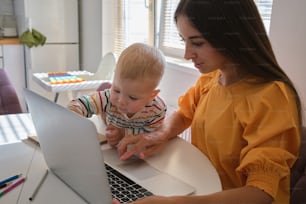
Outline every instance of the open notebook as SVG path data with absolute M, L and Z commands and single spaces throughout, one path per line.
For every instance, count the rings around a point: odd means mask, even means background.
M 36 144 L 39 145 L 39 140 L 37 135 L 29 135 L 27 138 L 27 139 Z M 100 144 L 103 144 L 107 142 L 106 137 L 103 135 L 98 133 L 98 139 Z
M 133 158 L 127 161 L 120 161 L 117 151 L 113 149 L 102 150 L 97 135 L 97 130 L 93 122 L 25 88 L 25 97 L 37 134 L 42 153 L 50 172 L 54 174 L 88 203 L 106 203 L 110 204 L 112 197 L 123 198 L 122 202 L 128 202 L 137 198 L 154 194 L 163 196 L 192 194 L 195 190 L 193 187 L 170 175 L 160 171 L 153 167 L 143 160 Z M 131 187 L 139 188 L 144 190 L 128 192 L 120 190 L 125 186 L 118 187 L 114 187 L 113 182 L 115 179 L 109 174 L 114 173 L 124 182 Z M 119 195 L 117 191 L 121 191 Z M 147 191 L 144 193 L 140 192 Z
M 106 126 L 104 122 L 98 117 L 100 116 L 95 115 L 90 118 L 87 119 L 91 120 L 94 123 L 97 129 L 98 134 L 98 138 L 99 142 L 101 145 L 107 142 L 105 135 L 105 130 Z M 39 140 L 36 134 L 34 133 L 29 135 L 28 135 L 27 139 L 37 145 L 39 145 Z

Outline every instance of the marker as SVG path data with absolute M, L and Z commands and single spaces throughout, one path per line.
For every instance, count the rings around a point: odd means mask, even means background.
M 43 176 L 35 189 L 32 195 L 29 199 L 31 201 L 33 201 L 38 191 L 45 180 L 48 174 L 48 170 L 46 170 L 45 174 Z
M 25 177 L 18 180 L 18 181 L 14 183 L 6 189 L 4 191 L 0 192 L 0 198 L 4 195 L 12 190 L 24 182 L 25 182 L 26 177 L 25 179 Z
M 8 178 L 1 181 L 0 182 L 0 186 L 2 186 L 4 184 L 19 178 L 22 174 L 18 174 L 20 175 L 16 175 Z
M 8 186 L 13 182 L 8 182 L 6 183 L 5 183 L 1 185 L 0 184 L 0 189 L 6 188 Z

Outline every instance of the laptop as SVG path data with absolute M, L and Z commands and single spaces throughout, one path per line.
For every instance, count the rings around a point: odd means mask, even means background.
M 99 143 L 97 129 L 93 122 L 47 99 L 28 89 L 24 89 L 25 98 L 34 124 L 43 155 L 50 172 L 56 176 L 76 193 L 85 201 L 92 204 L 99 203 L 104 203 L 111 204 L 113 197 L 117 198 L 123 202 L 128 202 L 144 196 L 155 195 L 169 196 L 174 195 L 188 195 L 194 193 L 196 189 L 182 181 L 151 166 L 145 161 L 135 157 L 126 161 L 121 161 L 116 150 L 111 148 L 104 150 L 103 151 Z M 128 192 L 123 189 L 123 184 L 114 184 L 114 180 L 120 180 L 121 183 L 126 182 L 137 188 L 141 188 L 141 190 Z M 112 180 L 111 172 L 120 177 Z

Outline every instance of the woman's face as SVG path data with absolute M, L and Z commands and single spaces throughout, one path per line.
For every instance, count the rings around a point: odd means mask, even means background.
M 202 73 L 206 73 L 211 72 L 217 69 L 223 69 L 225 64 L 227 60 L 221 53 L 216 50 L 218 49 L 213 48 L 207 40 L 203 38 L 200 32 L 191 24 L 186 16 L 182 15 L 177 18 L 177 27 L 180 35 L 185 43 L 185 51 L 184 58 L 193 62 L 195 67 Z

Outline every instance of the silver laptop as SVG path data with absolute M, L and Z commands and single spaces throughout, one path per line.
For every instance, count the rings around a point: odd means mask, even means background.
M 119 198 L 123 196 L 122 202 L 128 202 L 137 198 L 154 194 L 166 196 L 175 195 L 187 195 L 192 194 L 195 190 L 193 187 L 170 175 L 159 171 L 144 161 L 136 158 L 133 158 L 127 161 L 120 161 L 116 150 L 112 149 L 102 150 L 98 140 L 98 135 L 96 127 L 93 122 L 84 117 L 80 116 L 61 106 L 27 89 L 24 89 L 25 97 L 37 134 L 44 157 L 49 170 L 66 184 L 82 198 L 88 203 L 105 203 L 110 204 L 113 197 Z M 124 190 L 124 194 L 115 195 L 121 188 L 110 179 L 112 173 L 118 174 L 117 170 L 124 175 L 118 175 L 122 181 L 130 183 L 136 182 L 138 184 L 130 184 L 142 189 L 144 193 L 140 194 L 135 191 L 129 193 Z

